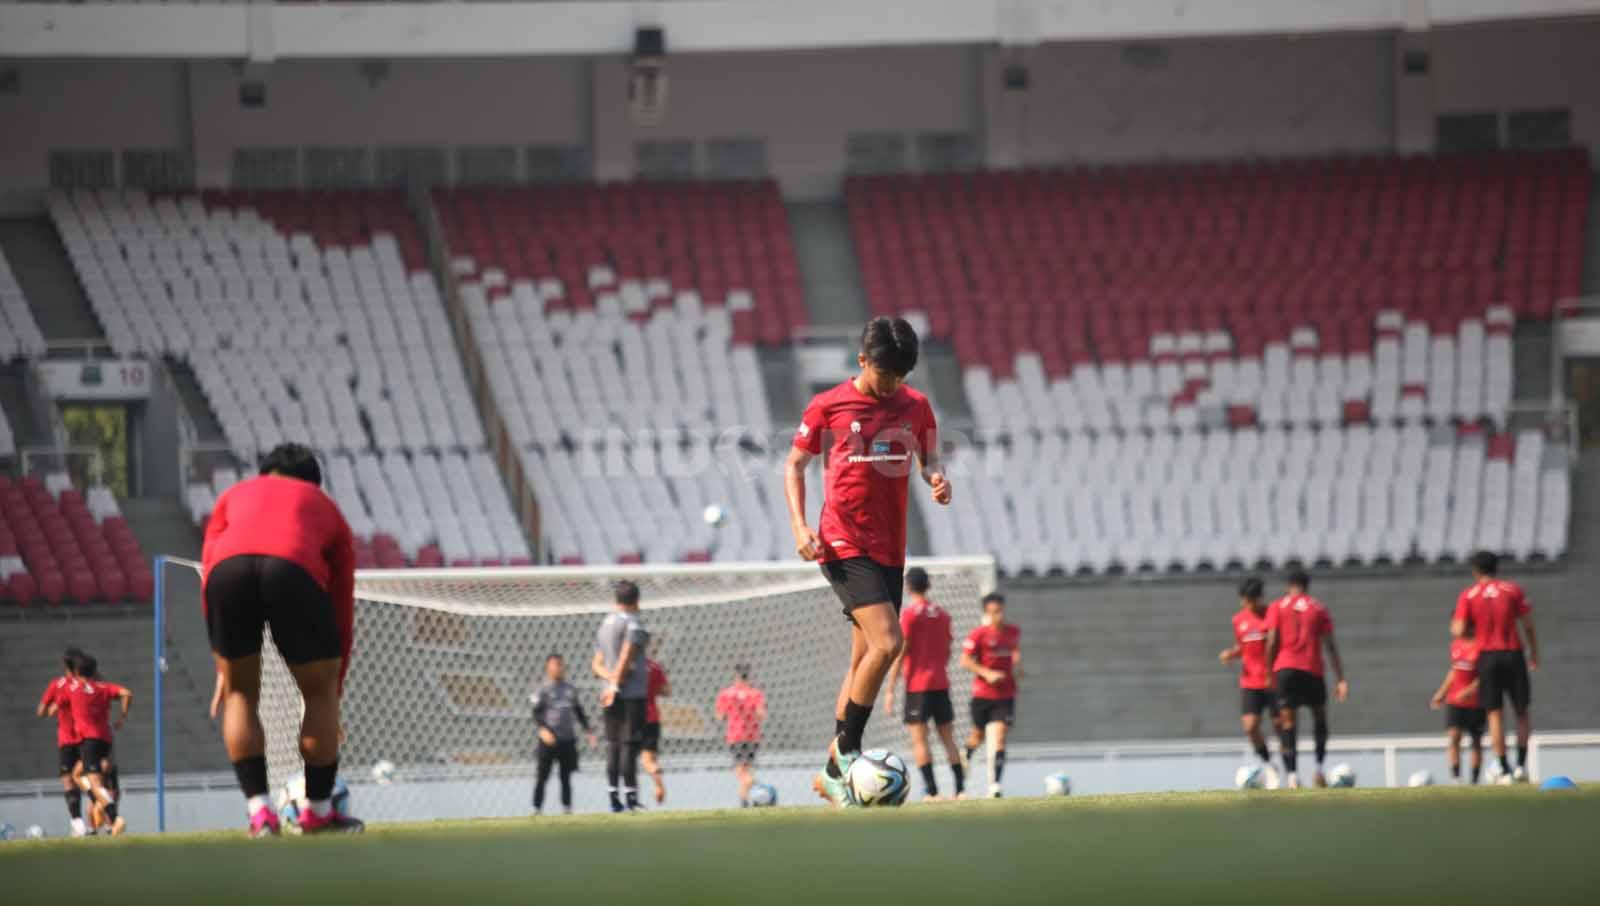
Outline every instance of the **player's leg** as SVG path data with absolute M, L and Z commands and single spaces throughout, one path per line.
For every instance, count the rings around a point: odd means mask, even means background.
M 1292 789 L 1299 787 L 1297 771 L 1297 743 L 1296 713 L 1298 706 L 1298 692 L 1295 682 L 1296 672 L 1285 670 L 1277 673 L 1276 682 L 1279 696 L 1277 721 L 1280 741 L 1280 754 L 1285 768 L 1285 783 Z
M 1510 689 L 1513 708 L 1516 714 L 1517 758 L 1516 779 L 1525 782 L 1528 778 L 1527 764 L 1529 745 L 1531 734 L 1531 683 L 1524 655 L 1520 652 L 1515 652 L 1511 659 L 1512 682 Z
M 1505 695 L 1510 689 L 1501 669 L 1502 662 L 1498 652 L 1487 652 L 1479 656 L 1479 669 L 1480 679 L 1479 696 L 1485 710 L 1490 743 L 1503 777 L 1509 782 L 1512 772 L 1507 755 L 1505 740 L 1505 728 L 1502 708 Z
M 622 698 L 615 698 L 604 713 L 607 753 L 606 774 L 611 811 L 615 813 L 623 810 L 620 788 L 626 738 L 626 716 Z
M 556 753 L 561 791 L 561 798 L 564 814 L 571 814 L 573 801 L 572 776 L 578 769 L 578 758 L 577 741 L 573 739 L 558 742 Z
M 992 719 L 985 725 L 985 738 L 989 756 L 989 775 L 990 785 L 989 794 L 991 798 L 1000 798 L 1002 791 L 1002 784 L 1006 758 L 1006 741 L 1011 721 L 1011 707 L 1004 707 L 1004 716 L 1000 719 Z M 1006 706 L 1010 705 L 1012 700 L 1006 700 Z
M 915 722 L 907 721 L 906 726 L 912 742 L 912 755 L 925 785 L 925 797 L 931 799 L 938 798 L 938 788 L 928 743 L 928 730 L 925 721 L 919 720 Z M 911 707 L 908 694 L 907 709 Z
M 654 789 L 654 798 L 657 805 L 665 801 L 665 791 L 663 773 L 659 760 L 660 728 L 659 722 L 648 722 L 645 728 L 640 757 L 640 765 L 652 781 Z
M 845 715 L 854 683 L 855 673 L 866 653 L 867 647 L 866 637 L 860 626 L 851 622 L 851 646 L 848 666 L 836 700 L 835 719 L 835 734 L 842 733 L 845 722 Z
M 624 797 L 626 807 L 633 811 L 639 809 L 638 792 L 638 769 L 647 713 L 647 701 L 643 698 L 627 700 L 626 717 L 628 725 L 628 735 L 623 766 Z
M 942 723 L 936 723 L 936 729 L 944 748 L 953 776 L 954 797 L 959 799 L 964 797 L 965 777 L 965 768 L 961 753 L 954 738 L 953 715 Z M 947 709 L 949 704 L 946 697 Z
M 1260 713 L 1246 713 L 1240 716 L 1242 728 L 1254 752 L 1263 763 L 1270 761 L 1269 751 L 1260 724 Z
M 1447 765 L 1454 782 L 1460 783 L 1460 756 L 1461 728 L 1453 724 L 1447 728 L 1446 757 Z
M 1479 709 L 1474 716 L 1474 720 L 1469 729 L 1471 744 L 1471 759 L 1470 763 L 1471 781 L 1475 786 L 1480 781 L 1483 757 L 1483 735 L 1485 727 L 1484 713 Z
M 734 771 L 738 788 L 738 801 L 741 807 L 749 805 L 749 792 L 754 783 L 754 776 L 750 765 L 745 759 L 738 746 L 736 745 Z
M 339 680 L 343 665 L 341 658 L 336 657 L 302 663 L 289 663 L 289 669 L 300 691 L 304 704 L 299 746 L 304 763 L 308 814 L 302 817 L 301 831 L 320 831 L 325 823 L 329 829 L 356 831 L 357 827 L 339 825 L 332 804 L 332 794 L 338 772 L 340 711 Z
M 73 836 L 80 837 L 85 835 L 86 829 L 82 814 L 82 791 L 79 787 L 75 778 L 79 757 L 79 745 L 68 745 L 58 747 L 58 766 L 59 776 Z
M 1329 728 L 1326 705 L 1312 705 L 1314 744 L 1314 751 L 1316 762 L 1316 769 L 1314 782 L 1317 787 L 1326 787 L 1326 779 L 1324 771 L 1324 765 L 1329 735 Z
M 533 810 L 536 815 L 541 814 L 545 797 L 546 786 L 555 763 L 556 754 L 555 747 L 549 746 L 540 740 L 536 748 L 536 770 L 532 801 Z
M 265 614 L 260 594 L 259 557 L 242 556 L 226 559 L 212 568 L 205 585 L 207 631 L 216 669 L 222 687 L 221 720 L 224 745 L 246 803 L 252 837 L 276 835 L 280 827 L 268 793 L 268 775 L 265 757 L 265 732 L 258 715 L 262 643 Z
M 858 607 L 852 613 L 861 628 L 866 644 L 863 656 L 853 672 L 851 692 L 845 708 L 845 726 L 840 736 L 840 752 L 846 754 L 859 752 L 863 733 L 890 666 L 903 649 L 903 639 L 896 609 L 888 600 Z
M 121 795 L 119 771 L 114 759 L 108 756 L 103 763 L 103 775 L 107 789 L 112 793 L 112 803 L 105 808 L 106 814 L 110 821 L 110 831 L 113 836 L 119 836 L 123 834 L 127 825 L 119 812 Z

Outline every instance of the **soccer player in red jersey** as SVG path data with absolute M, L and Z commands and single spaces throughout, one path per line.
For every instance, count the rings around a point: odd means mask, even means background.
M 715 704 L 715 715 L 726 724 L 725 738 L 734 762 L 734 770 L 738 784 L 738 796 L 741 807 L 749 805 L 749 792 L 755 781 L 754 766 L 760 745 L 762 725 L 768 716 L 765 694 L 749 682 L 751 668 L 746 664 L 735 665 L 735 675 L 733 683 L 719 692 Z
M 940 465 L 935 415 L 926 397 L 903 383 L 918 361 L 919 340 L 912 326 L 903 319 L 876 318 L 864 327 L 858 356 L 859 374 L 812 399 L 805 411 L 785 467 L 785 492 L 797 550 L 802 559 L 819 563 L 851 623 L 850 659 L 835 707 L 836 730 L 823 771 L 813 780 L 817 792 L 837 805 L 855 806 L 843 778 L 860 751 L 862 736 L 886 674 L 903 646 L 898 614 L 902 600 L 909 476 L 916 458 L 935 502 L 948 505 L 953 490 Z M 806 467 L 826 448 L 825 493 L 819 526 L 814 531 L 806 522 Z
M 905 583 L 912 600 L 902 611 L 900 621 L 905 650 L 891 667 L 886 684 L 884 709 L 892 713 L 898 676 L 903 670 L 906 688 L 904 719 L 912 740 L 914 758 L 924 781 L 927 800 L 938 800 L 939 793 L 928 743 L 927 721 L 933 721 L 949 760 L 954 779 L 954 797 L 961 798 L 964 792 L 964 767 L 953 734 L 954 713 L 950 695 L 947 669 L 953 638 L 950 614 L 926 597 L 931 584 L 925 569 L 914 567 L 906 571 Z
M 1268 659 L 1272 666 L 1278 695 L 1280 741 L 1288 788 L 1298 788 L 1296 715 L 1299 707 L 1309 707 L 1313 714 L 1316 763 L 1315 784 L 1320 787 L 1327 785 L 1323 767 L 1329 730 L 1326 713 L 1327 695 L 1323 666 L 1323 651 L 1325 647 L 1336 676 L 1335 701 L 1344 702 L 1348 695 L 1348 686 L 1335 640 L 1333 622 L 1325 606 L 1307 594 L 1311 580 L 1304 570 L 1296 569 L 1288 575 L 1288 593 L 1268 606 L 1266 622 L 1268 633 Z
M 639 764 L 651 778 L 654 785 L 655 803 L 664 803 L 666 793 L 658 754 L 660 745 L 661 731 L 660 716 L 657 701 L 658 697 L 671 697 L 670 679 L 661 664 L 647 656 L 646 722 L 643 733 Z
M 1471 783 L 1478 784 L 1482 766 L 1482 739 L 1486 725 L 1486 714 L 1479 699 L 1478 648 L 1468 625 L 1465 636 L 1453 640 L 1450 647 L 1450 663 L 1443 680 L 1430 701 L 1430 706 L 1435 710 L 1446 708 L 1447 749 L 1446 756 L 1450 772 L 1456 783 L 1460 782 L 1460 744 L 1463 733 L 1470 735 L 1472 748 L 1471 769 Z
M 47 686 L 41 696 L 36 712 L 39 717 L 54 717 L 57 723 L 58 771 L 74 837 L 85 836 L 86 829 L 82 814 L 82 792 L 73 776 L 80 760 L 80 738 L 77 733 L 71 709 L 71 693 L 78 684 L 78 661 L 84 653 L 75 647 L 68 647 L 62 657 L 63 673 Z
M 1022 657 L 1020 649 L 1020 629 L 1004 620 L 1005 599 L 999 592 L 992 592 L 982 597 L 983 623 L 969 634 L 964 643 L 960 666 L 974 674 L 970 711 L 973 726 L 967 741 L 968 759 L 981 743 L 986 744 L 988 755 L 989 797 L 1000 799 L 1007 733 L 1014 720 L 1017 685 L 1022 677 Z
M 1452 635 L 1463 639 L 1470 626 L 1478 644 L 1479 695 L 1487 715 L 1488 730 L 1503 777 L 1510 781 L 1525 782 L 1528 778 L 1526 765 L 1531 726 L 1531 672 L 1538 669 L 1538 645 L 1531 608 L 1522 589 L 1516 583 L 1497 578 L 1499 559 L 1495 553 L 1480 550 L 1470 558 L 1474 583 L 1460 594 L 1451 624 Z M 1503 699 L 1509 695 L 1517 717 L 1518 764 L 1514 772 L 1507 762 L 1502 709 Z M 1527 653 L 1525 657 L 1521 635 L 1527 636 Z
M 1224 666 L 1238 660 L 1241 664 L 1239 683 L 1241 694 L 1241 723 L 1245 734 L 1268 776 L 1274 777 L 1269 752 L 1261 725 L 1261 714 L 1273 715 L 1272 678 L 1268 668 L 1266 610 L 1262 599 L 1263 581 L 1251 576 L 1242 583 L 1239 590 L 1240 607 L 1231 620 L 1235 644 L 1219 653 L 1219 659 Z M 1274 778 L 1268 782 L 1269 788 L 1277 783 Z
M 112 755 L 114 730 L 123 727 L 133 700 L 131 691 L 117 684 L 100 679 L 96 658 L 84 654 L 78 660 L 78 683 L 68 691 L 76 735 L 80 738 L 80 758 L 91 794 L 106 811 L 107 817 L 115 823 L 118 819 L 115 809 L 115 797 L 104 782 L 104 771 Z M 110 721 L 110 706 L 113 701 L 121 701 L 121 711 L 114 724 Z
M 263 627 L 271 625 L 273 639 L 305 701 L 299 746 L 305 765 L 307 807 L 300 811 L 299 833 L 360 832 L 363 823 L 334 811 L 331 800 L 338 767 L 341 691 L 352 648 L 355 550 L 351 530 L 333 500 L 321 490 L 322 471 L 314 453 L 300 444 L 283 444 L 268 452 L 257 476 L 230 487 L 217 501 L 205 533 L 202 578 L 203 608 L 218 674 L 211 713 L 222 713 L 224 743 L 246 801 L 252 837 L 277 835 L 280 826 L 268 794 L 265 732 L 258 715 Z

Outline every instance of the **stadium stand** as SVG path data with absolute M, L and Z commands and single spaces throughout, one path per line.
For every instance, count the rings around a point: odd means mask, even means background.
M 46 342 L 28 306 L 26 299 L 14 273 L 4 254 L 0 252 L 0 363 L 19 358 L 30 358 L 42 356 L 46 350 Z M 8 455 L 1 449 L 0 455 Z
M 1388 158 L 852 178 L 846 192 L 869 298 L 876 313 L 912 315 L 955 347 L 979 435 L 994 440 L 969 451 L 986 518 L 963 527 L 925 506 L 934 554 L 971 549 L 989 539 L 1007 572 L 1218 567 L 1256 563 L 1439 560 L 1488 545 L 1523 557 L 1564 552 L 1569 494 L 1565 453 L 1536 429 L 1511 430 L 1513 321 L 1548 318 L 1556 298 L 1579 291 L 1590 180 L 1585 151 L 1564 151 L 1454 158 Z
M 530 561 L 531 553 L 485 448 L 485 437 L 414 222 L 399 192 L 323 192 L 212 193 L 176 196 L 82 192 L 52 196 L 51 212 L 113 348 L 120 354 L 166 355 L 190 363 L 238 461 L 247 463 L 283 440 L 308 441 L 326 456 L 330 487 L 360 538 L 358 560 L 362 566 L 475 565 Z M 216 497 L 240 476 L 234 469 L 221 468 L 187 488 L 188 505 L 197 523 L 207 518 Z
M 772 426 L 754 344 L 785 342 L 806 317 L 788 225 L 775 183 L 623 184 L 545 189 L 456 189 L 434 193 L 490 385 L 541 501 L 542 530 L 554 560 L 564 563 L 766 559 L 777 555 L 787 519 L 780 493 L 763 483 L 739 479 L 774 474 L 766 456 L 740 446 L 740 439 L 765 438 Z M 725 530 L 715 530 L 699 517 L 711 503 L 727 507 L 731 516 Z
M 151 601 L 154 581 L 141 549 L 108 488 L 91 487 L 86 494 L 74 489 L 65 473 L 53 473 L 41 478 L 31 476 L 17 481 L 0 476 L 0 591 L 0 598 L 24 606 L 40 601 L 52 605 Z

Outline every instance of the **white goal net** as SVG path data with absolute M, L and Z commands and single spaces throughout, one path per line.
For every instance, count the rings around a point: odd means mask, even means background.
M 814 564 L 756 564 L 364 571 L 357 574 L 354 652 L 343 696 L 341 773 L 355 788 L 356 811 L 367 821 L 527 815 L 535 744 L 530 696 L 542 680 L 543 663 L 550 652 L 561 653 L 593 726 L 599 731 L 599 683 L 589 671 L 597 625 L 612 608 L 611 583 L 626 577 L 641 586 L 642 621 L 652 635 L 652 656 L 668 672 L 672 695 L 659 701 L 662 730 L 660 757 L 670 785 L 679 772 L 727 768 L 729 755 L 713 709 L 717 692 L 731 682 L 735 664 L 750 664 L 752 682 L 766 693 L 768 708 L 758 770 L 818 767 L 833 727 L 833 708 L 848 655 L 848 629 L 837 600 Z M 995 587 L 995 564 L 990 557 L 915 560 L 931 577 L 930 597 L 951 613 L 955 635 L 950 670 L 959 728 L 965 728 L 970 679 L 956 669 L 961 637 L 979 622 L 979 597 Z M 274 790 L 303 767 L 297 749 L 301 699 L 275 648 L 269 644 L 263 658 L 262 718 L 268 735 L 268 762 Z M 864 742 L 910 753 L 900 716 L 878 708 Z M 582 801 L 591 803 L 603 786 L 604 756 L 585 751 Z M 381 760 L 395 764 L 392 783 L 376 784 L 370 769 Z M 799 794 L 792 782 L 782 787 L 789 803 Z M 553 780 L 548 802 L 558 802 Z

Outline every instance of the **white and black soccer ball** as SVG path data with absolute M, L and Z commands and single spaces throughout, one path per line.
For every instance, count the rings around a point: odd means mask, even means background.
M 1409 777 L 1407 783 L 1408 787 L 1414 788 L 1431 786 L 1435 783 L 1429 770 L 1423 769 L 1413 772 Z
M 1067 774 L 1060 772 L 1056 772 L 1047 776 L 1044 781 L 1044 792 L 1047 797 L 1064 797 L 1070 795 L 1072 790 L 1071 778 Z
M 772 807 L 778 805 L 778 794 L 776 788 L 769 784 L 763 783 L 757 783 L 750 788 L 748 800 L 751 807 Z
M 301 812 L 308 807 L 306 796 L 305 778 L 303 773 L 290 778 L 278 792 L 274 802 L 281 821 L 288 826 L 298 824 Z M 349 788 L 343 777 L 336 777 L 331 796 L 331 803 L 336 813 L 349 816 L 351 808 L 351 798 Z
M 1266 771 L 1264 765 L 1258 764 L 1249 764 L 1239 767 L 1235 774 L 1235 787 L 1240 790 L 1254 790 L 1263 789 L 1266 784 Z
M 909 793 L 909 781 L 907 768 L 900 756 L 883 749 L 873 749 L 863 753 L 852 762 L 846 778 L 856 802 L 863 806 L 897 806 L 904 803 Z
M 387 785 L 394 782 L 396 770 L 396 765 L 391 761 L 384 759 L 376 762 L 371 769 L 371 776 L 374 782 L 381 785 Z
M 1356 772 L 1346 763 L 1340 763 L 1334 767 L 1327 777 L 1328 785 L 1335 788 L 1352 788 L 1356 786 Z
M 47 837 L 47 832 L 42 826 L 35 824 L 28 827 L 26 833 L 27 839 L 43 839 Z
M 714 528 L 720 527 L 726 520 L 726 512 L 722 506 L 716 504 L 712 504 L 705 507 L 702 513 L 702 518 L 707 525 Z

